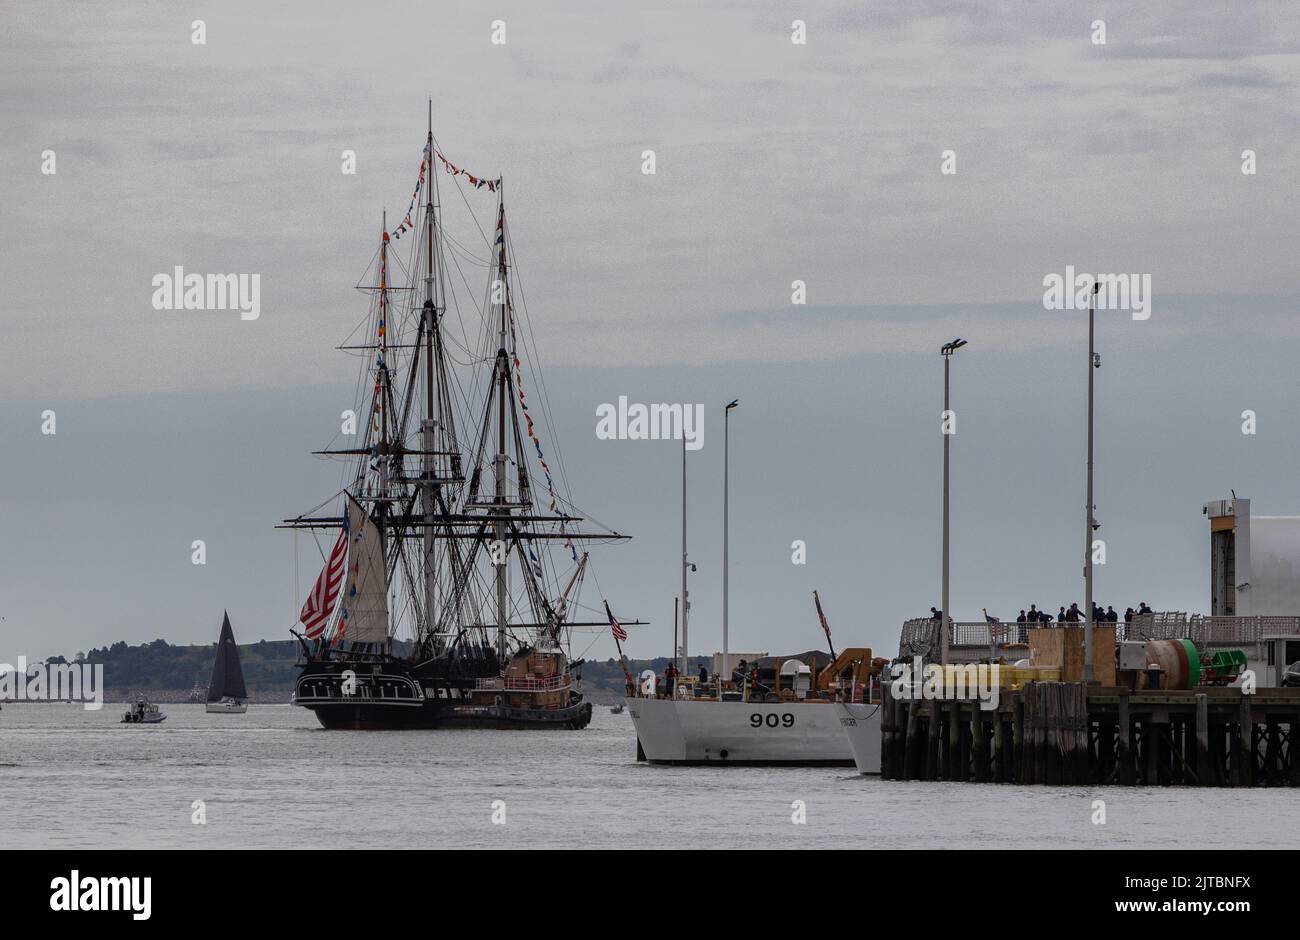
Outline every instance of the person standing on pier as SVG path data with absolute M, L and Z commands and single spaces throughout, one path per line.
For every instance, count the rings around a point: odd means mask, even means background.
M 1105 616 L 1105 620 L 1110 623 L 1118 623 L 1118 614 L 1111 605 L 1108 605 Z
M 1076 602 L 1072 602 L 1069 609 L 1066 614 L 1066 621 L 1072 623 L 1076 623 L 1080 621 L 1081 617 L 1081 613 Z

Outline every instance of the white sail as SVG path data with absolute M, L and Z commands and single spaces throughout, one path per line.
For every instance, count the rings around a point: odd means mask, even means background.
M 360 504 L 349 493 L 348 498 L 349 529 L 348 564 L 337 631 L 344 643 L 384 643 L 388 636 L 388 615 L 385 552 L 380 531 Z

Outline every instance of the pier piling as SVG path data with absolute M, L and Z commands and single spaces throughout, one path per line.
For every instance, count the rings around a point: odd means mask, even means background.
M 940 729 L 939 702 L 931 698 L 927 703 L 927 725 L 925 775 L 925 779 L 931 781 L 939 779 L 940 767 L 940 750 L 941 744 Z
M 1210 739 L 1208 696 L 1204 693 L 1197 693 L 1195 697 L 1196 723 L 1196 765 L 1197 781 L 1200 786 L 1210 786 L 1217 782 L 1211 764 L 1209 743 Z
M 1085 685 L 1080 682 L 1030 681 L 1021 690 L 1002 690 L 996 709 L 982 708 L 979 699 L 913 701 L 893 698 L 887 686 L 882 706 L 882 773 L 886 779 L 1076 785 L 1215 786 L 1300 786 L 1300 689 L 1265 689 L 1249 695 L 1236 688 L 1208 687 L 1191 690 L 1131 689 Z

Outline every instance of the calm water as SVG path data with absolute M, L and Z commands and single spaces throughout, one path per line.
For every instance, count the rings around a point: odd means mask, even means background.
M 598 705 L 591 727 L 581 732 L 326 732 L 304 710 L 288 706 L 252 706 L 245 716 L 206 715 L 201 705 L 164 705 L 166 723 L 147 727 L 120 725 L 120 704 L 91 713 L 73 705 L 6 705 L 0 715 L 0 778 L 6 847 L 415 847 L 663 847 L 688 843 L 709 847 L 874 847 L 890 840 L 911 847 L 1293 847 L 1300 799 L 1294 790 L 1224 790 L 1041 788 L 884 782 L 839 769 L 663 768 L 636 763 L 632 720 Z M 1100 796 L 1107 802 L 1107 824 L 1092 825 L 1092 801 Z M 791 803 L 805 801 L 807 824 L 791 825 Z M 206 802 L 207 825 L 191 824 L 194 800 Z M 492 803 L 506 803 L 506 825 L 492 825 Z

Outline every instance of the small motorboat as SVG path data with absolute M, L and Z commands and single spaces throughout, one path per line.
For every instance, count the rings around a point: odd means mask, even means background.
M 610 707 L 610 712 L 613 714 L 619 714 L 623 713 L 625 709 L 625 705 L 622 703 L 620 703 Z
M 121 723 L 159 723 L 165 720 L 166 715 L 162 713 L 157 705 L 148 702 L 144 699 L 140 699 L 124 713 Z

